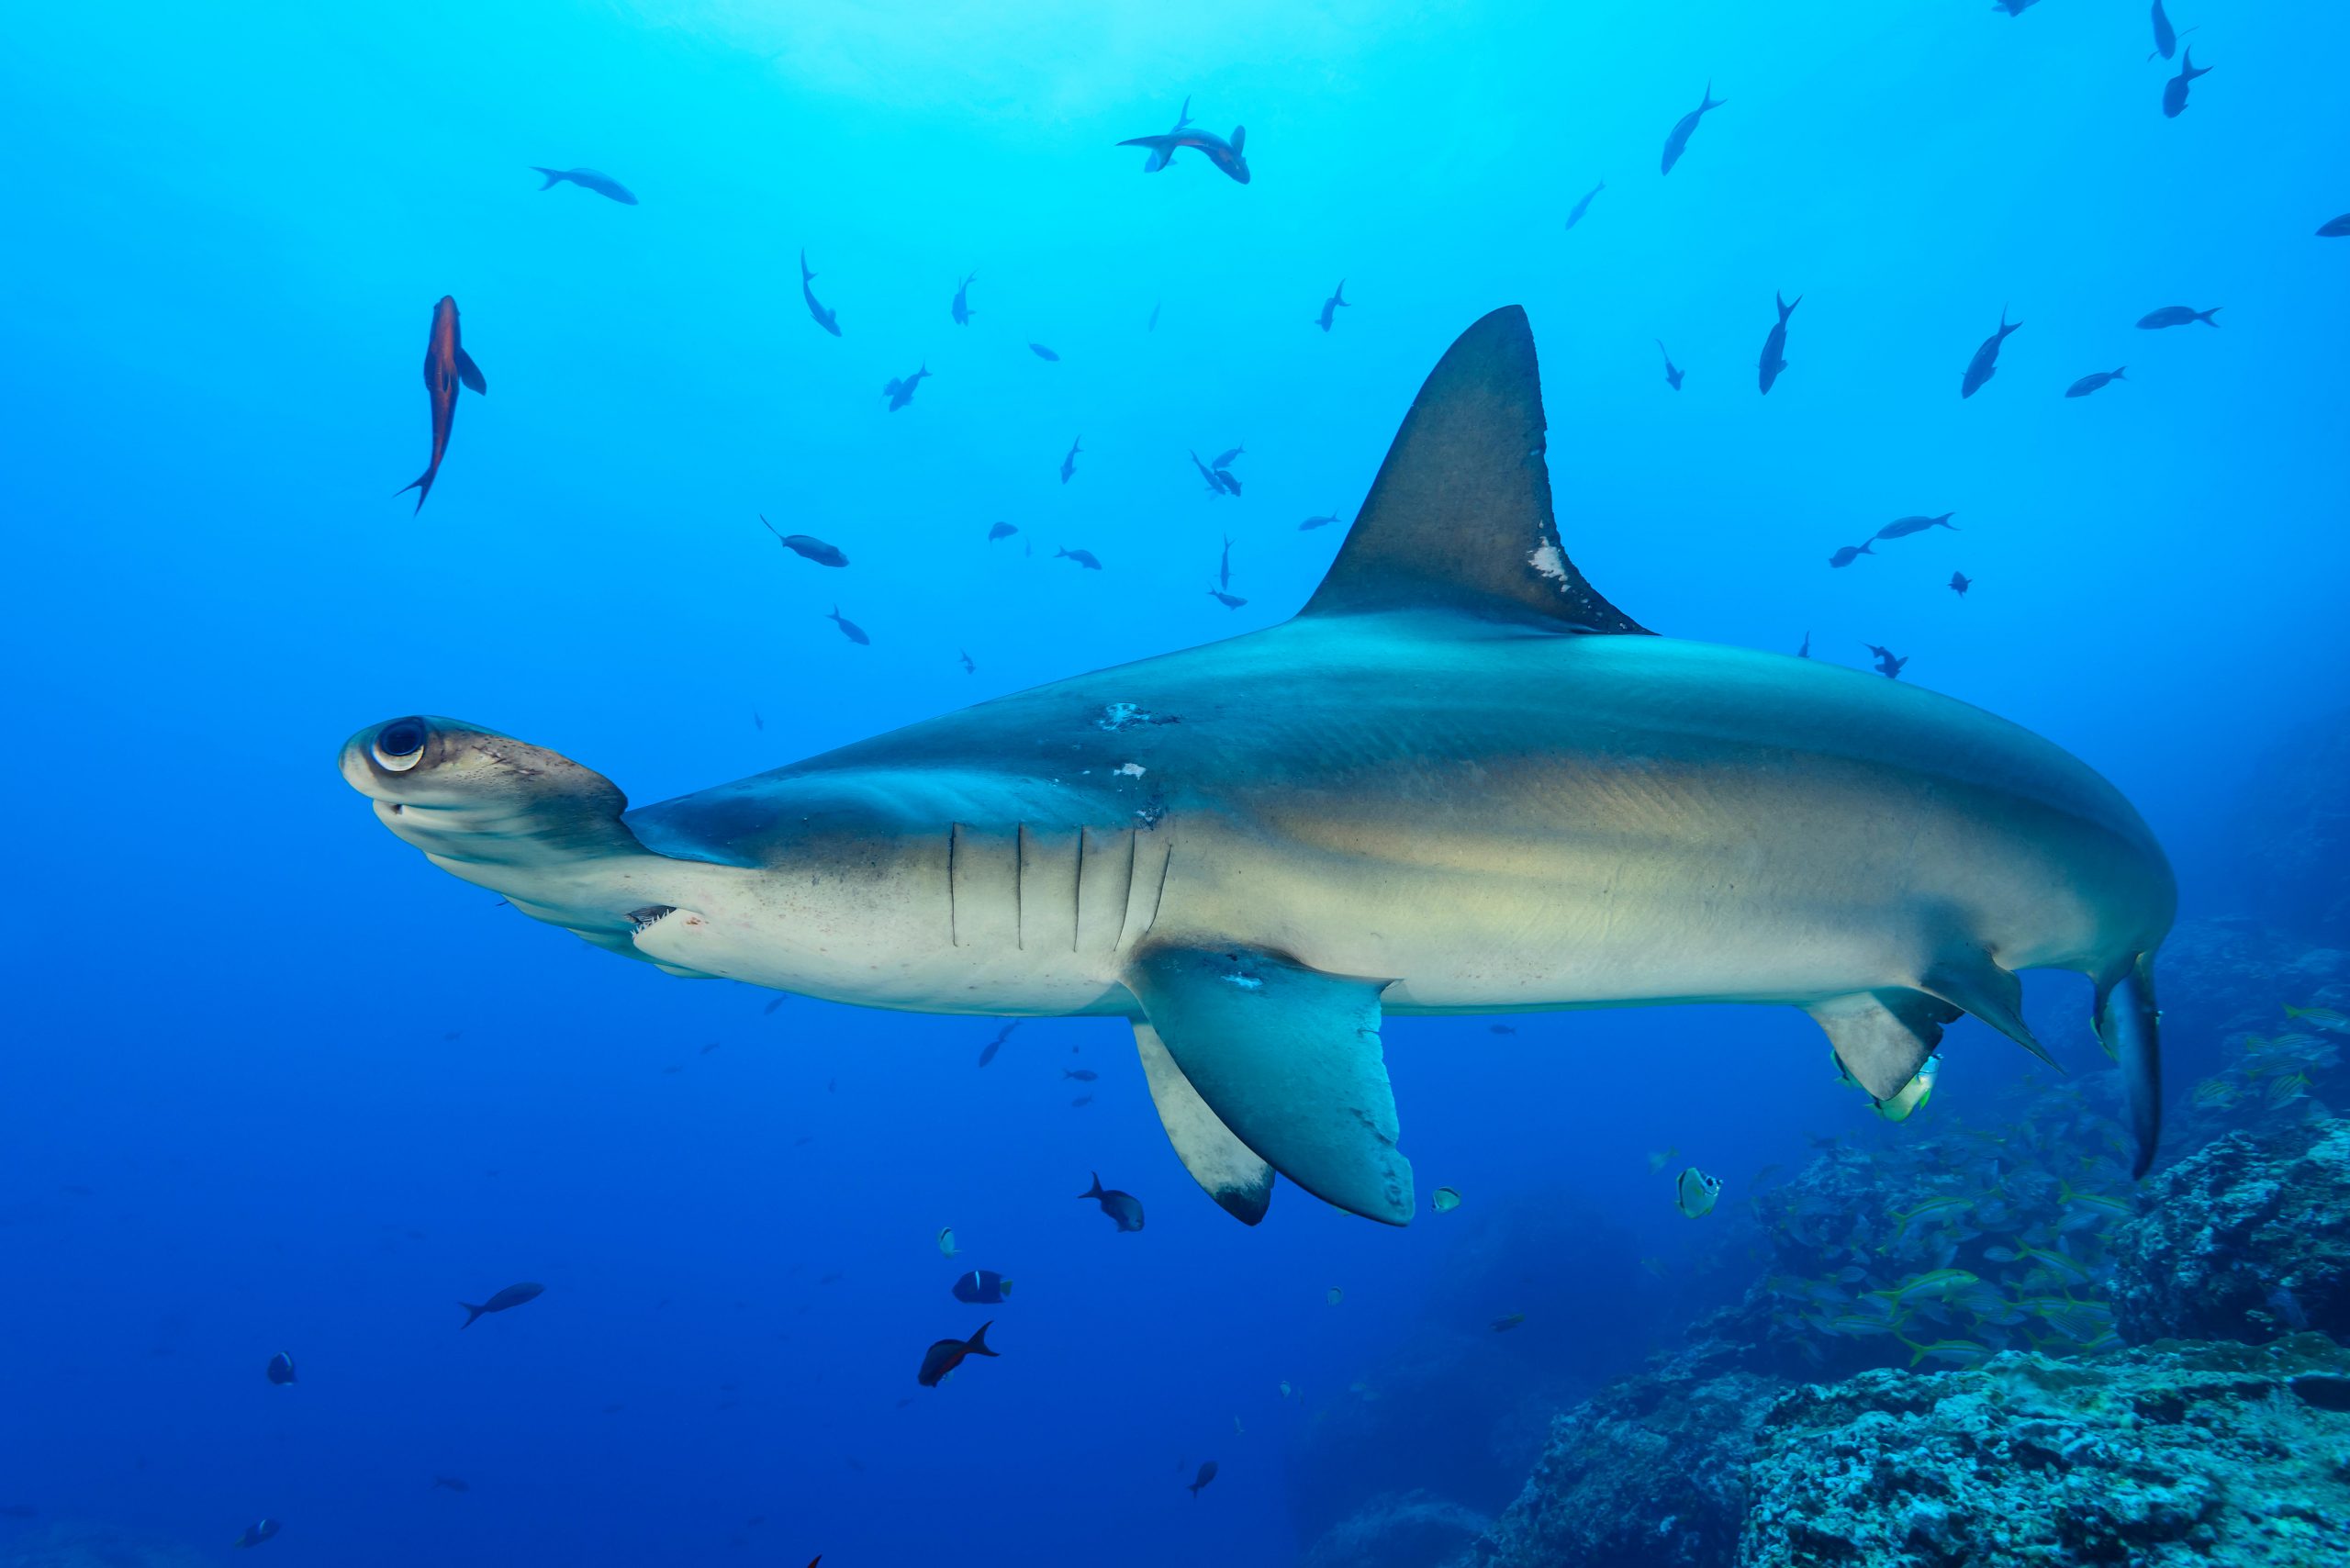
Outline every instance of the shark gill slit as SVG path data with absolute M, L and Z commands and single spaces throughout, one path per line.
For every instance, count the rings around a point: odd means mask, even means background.
M 1078 831 L 1076 855 L 1076 868 L 1072 881 L 1071 953 L 1080 952 L 1082 912 L 1082 882 L 1088 829 L 1080 824 Z
M 1015 874 L 1014 884 L 1015 923 L 1015 948 L 1024 951 L 1024 881 L 1028 857 L 1028 831 L 1024 822 L 1015 823 Z
M 960 946 L 959 933 L 957 922 L 956 882 L 957 868 L 957 846 L 962 824 L 950 822 L 947 853 L 947 884 L 949 913 L 950 946 Z

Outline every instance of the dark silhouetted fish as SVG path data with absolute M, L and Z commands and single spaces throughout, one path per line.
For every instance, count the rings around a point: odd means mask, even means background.
M 2155 51 L 2148 59 L 2159 57 L 2165 60 L 2173 59 L 2178 37 L 2165 12 L 2163 0 L 2153 0 L 2151 19 Z
M 1973 580 L 1962 572 L 1954 571 L 1947 586 L 1957 595 L 1963 599 L 1973 584 Z
M 1673 364 L 1661 340 L 1656 340 L 1664 365 L 1664 377 L 1670 387 L 1677 392 L 1682 388 L 1684 373 Z
M 265 1376 L 271 1384 L 278 1386 L 293 1385 L 297 1381 L 295 1363 L 289 1353 L 278 1352 L 270 1359 L 265 1369 Z
M 2125 366 L 2109 373 L 2093 373 L 2078 379 L 2066 389 L 2065 396 L 2068 398 L 2079 398 L 2087 396 L 2102 388 L 2112 382 L 2124 379 Z
M 1211 588 L 1207 592 L 1210 596 L 1215 598 L 1228 610 L 1236 610 L 1244 606 L 1249 601 L 1244 597 L 1233 595 L 1222 589 Z
M 1016 1020 L 1004 1025 L 998 1035 L 984 1047 L 978 1059 L 977 1066 L 983 1069 L 992 1060 L 1002 1047 L 1020 1025 L 1022 1021 Z
M 1908 536 L 1939 526 L 1953 532 L 1958 532 L 1949 521 L 1955 514 L 1952 512 L 1933 516 L 1913 515 L 1896 520 L 1879 530 L 1873 537 L 1879 540 L 1891 540 Z
M 2012 17 L 2020 16 L 2023 12 L 2038 3 L 2038 0 L 1993 0 L 1992 8 L 1996 11 L 2002 11 Z
M 1807 630 L 1796 656 L 1807 659 L 1811 656 L 1811 641 L 1809 633 Z
M 1828 563 L 1833 568 L 1843 568 L 1863 554 L 1874 554 L 1870 543 L 1865 543 L 1860 545 L 1841 547 L 1829 558 Z
M 1761 393 L 1767 395 L 1777 378 L 1788 366 L 1785 354 L 1788 319 L 1802 300 L 1801 295 L 1793 304 L 1785 302 L 1781 295 L 1774 292 L 1778 319 L 1767 335 L 1759 361 L 1759 383 Z
M 778 995 L 768 1002 L 762 1010 L 763 1015 L 771 1015 L 788 1000 L 788 996 Z
M 1212 470 L 1212 476 L 1214 483 L 1226 493 L 1235 498 L 1238 498 L 1242 492 L 1241 483 L 1228 469 L 1217 467 Z
M 813 536 L 801 534 L 783 535 L 761 514 L 759 520 L 786 549 L 818 565 L 830 567 L 845 567 L 849 563 L 848 557 L 836 547 Z
M 934 1387 L 969 1356 L 997 1357 L 998 1353 L 986 1345 L 984 1336 L 991 1322 L 983 1324 L 968 1340 L 948 1338 L 934 1342 L 924 1354 L 918 1375 L 918 1383 L 923 1387 Z
M 2003 307 L 1998 330 L 1980 344 L 1963 373 L 1961 389 L 1962 398 L 1969 398 L 1996 375 L 1997 358 L 2004 340 L 2023 323 L 2008 323 Z
M 1249 184 L 1250 173 L 1244 155 L 1246 135 L 1245 127 L 1236 127 L 1228 140 L 1187 123 L 1163 135 L 1131 139 L 1117 143 L 1122 146 L 1145 146 L 1157 155 L 1155 163 L 1147 161 L 1145 173 L 1152 173 L 1168 166 L 1176 151 L 1185 148 L 1196 149 L 1220 170 L 1239 184 Z
M 1218 477 L 1216 472 L 1200 459 L 1194 451 L 1187 453 L 1200 475 L 1206 488 L 1213 494 L 1237 493 L 1228 491 Z
M 2323 224 L 2316 231 L 2317 236 L 2335 238 L 2350 237 L 2350 214 L 2344 214 Z
M 977 1269 L 957 1277 L 952 1288 L 952 1293 L 957 1300 L 972 1305 L 997 1305 L 1002 1302 L 1012 1288 L 1013 1282 L 996 1271 Z
M 453 431 L 454 412 L 460 386 L 486 395 L 486 379 L 462 346 L 458 308 L 453 297 L 445 296 L 434 306 L 423 369 L 431 410 L 431 443 L 429 465 L 418 478 L 403 488 L 420 491 L 415 510 L 420 512 L 442 465 Z
M 1063 1069 L 1063 1079 L 1089 1082 L 1097 1081 L 1099 1076 L 1096 1071 L 1087 1069 L 1078 1069 L 1074 1070 Z
M 1066 454 L 1059 469 L 1060 481 L 1066 485 L 1072 476 L 1075 469 L 1075 458 L 1080 454 L 1081 448 L 1081 437 L 1075 439 Z
M 240 1549 L 253 1547 L 274 1538 L 282 1529 L 281 1523 L 274 1518 L 263 1518 L 247 1527 L 238 1540 L 231 1544 Z
M 470 1484 L 461 1478 L 437 1474 L 432 1476 L 431 1484 L 432 1489 L 444 1489 L 456 1493 L 462 1494 L 470 1492 Z
M 2174 305 L 2158 308 L 2142 317 L 2136 324 L 2141 330 L 2158 330 L 2186 326 L 2199 321 L 2216 329 L 2217 323 L 2211 319 L 2223 306 L 2199 311 L 2189 306 Z
M 991 543 L 999 540 L 1017 534 L 1020 531 L 1016 526 L 1005 521 L 998 521 L 991 524 L 987 536 L 988 542 Z
M 2163 112 L 2166 118 L 2176 118 L 2187 107 L 2190 83 L 2201 75 L 2210 73 L 2211 67 L 2198 68 L 2194 66 L 2190 48 L 2183 54 L 2180 73 L 2165 82 L 2163 96 Z
M 1705 113 L 1722 106 L 1727 101 L 1711 99 L 1708 81 L 1699 106 L 1681 118 L 1670 130 L 1663 145 L 1661 167 L 1662 174 L 1669 174 L 1683 155 L 1688 141 Z
M 1092 1103 L 1093 1096 L 1089 1093 L 1075 1097 L 1070 1103 L 1071 1108 L 1080 1108 Z
M 1298 525 L 1299 532 L 1312 531 L 1336 523 L 1339 521 L 1338 514 L 1333 513 L 1308 517 Z
M 811 286 L 815 274 L 809 268 L 803 248 L 800 259 L 802 274 L 803 296 L 807 308 L 815 322 L 836 338 L 842 335 L 835 310 L 821 304 L 813 294 Z
M 1194 1479 L 1187 1488 L 1195 1499 L 1201 1491 L 1214 1480 L 1218 1473 L 1217 1462 L 1211 1460 L 1202 1463 L 1199 1467 Z
M 1113 1219 L 1119 1232 L 1138 1231 L 1145 1227 L 1142 1204 L 1134 1196 L 1122 1191 L 1103 1189 L 1095 1171 L 1090 1191 L 1078 1196 L 1080 1200 L 1091 1199 L 1098 1201 L 1102 1213 Z
M 1046 345 L 1031 342 L 1028 346 L 1036 357 L 1048 362 L 1057 362 L 1061 358 L 1058 353 Z
M 977 277 L 975 273 L 966 276 L 958 286 L 950 306 L 950 314 L 956 324 L 967 326 L 973 313 L 967 301 L 968 286 Z
M 1230 577 L 1230 552 L 1232 542 L 1228 536 L 1223 536 L 1222 551 L 1220 558 L 1219 588 L 1228 588 Z
M 1102 570 L 1101 562 L 1088 551 L 1081 549 L 1071 550 L 1064 547 L 1057 549 L 1055 558 L 1068 558 L 1083 569 Z
M 1493 1320 L 1490 1325 L 1491 1330 L 1497 1333 L 1511 1331 L 1523 1325 L 1526 1320 L 1526 1315 L 1522 1313 L 1516 1313 Z
M 552 189 L 556 184 L 569 182 L 622 205 L 638 206 L 638 199 L 625 187 L 610 176 L 594 170 L 583 168 L 560 170 L 531 165 L 533 171 L 544 176 L 542 191 Z
M 958 657 L 967 674 L 975 674 L 977 666 L 966 650 L 958 649 Z
M 1878 645 L 1863 644 L 1875 658 L 1874 667 L 1876 671 L 1889 678 L 1897 678 L 1908 661 L 1906 656 L 1897 656 L 1888 649 Z
M 524 1282 L 505 1287 L 479 1305 L 458 1303 L 470 1315 L 461 1327 L 468 1327 L 482 1316 L 504 1312 L 537 1298 L 543 1292 L 544 1286 L 537 1282 Z
M 1342 278 L 1332 295 L 1326 298 L 1316 319 L 1316 324 L 1326 333 L 1331 330 L 1337 308 L 1350 307 L 1350 303 L 1343 298 L 1344 282 Z
M 1562 227 L 1570 231 L 1582 220 L 1596 196 L 1606 189 L 1605 181 L 1602 180 L 1573 204 Z
M 834 622 L 847 639 L 852 643 L 862 645 L 869 645 L 870 638 L 859 626 L 841 616 L 836 604 L 834 610 L 825 618 Z
M 1155 173 L 1164 168 L 1171 153 L 1171 149 L 1153 147 L 1147 153 L 1143 170 L 1147 174 Z M 1188 95 L 1169 134 L 1180 133 L 1191 125 L 1188 111 L 1190 100 Z M 1154 325 L 1156 317 L 1154 308 Z
M 921 380 L 930 377 L 925 360 L 916 373 L 905 377 L 893 377 L 885 384 L 882 394 L 888 400 L 887 411 L 895 412 L 911 403 Z
M 1225 469 L 1240 456 L 1245 454 L 1245 443 L 1231 449 L 1227 449 L 1214 459 L 1212 466 L 1219 470 Z

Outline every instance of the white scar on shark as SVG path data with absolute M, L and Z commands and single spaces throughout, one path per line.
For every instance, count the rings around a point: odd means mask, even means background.
M 2090 978 L 2097 1035 L 2121 1065 L 2141 1173 L 2158 1137 L 2160 1086 L 2151 962 L 2175 911 L 2173 875 L 2145 823 L 2113 787 L 2054 745 L 1953 699 L 1826 663 L 1654 636 L 1597 593 L 1568 558 L 1552 516 L 1535 345 L 1516 308 L 1482 319 L 1448 351 L 1415 400 L 1336 563 L 1303 612 L 1281 626 L 990 700 L 737 782 L 632 811 L 609 779 L 556 754 L 458 721 L 415 715 L 364 729 L 344 745 L 340 767 L 395 834 L 532 916 L 677 975 L 715 976 L 854 1003 L 937 1014 L 1122 1016 L 1132 1022 L 1148 1090 L 1181 1162 L 1221 1205 L 1250 1224 L 1264 1216 L 1276 1172 L 1338 1207 L 1401 1226 L 1415 1207 L 1380 1037 L 1382 1017 L 1689 1002 L 1792 1004 L 1818 1020 L 1843 1068 L 1879 1103 L 1898 1097 L 1962 1013 L 2038 1051 L 2020 1011 L 2019 969 L 2071 969 Z

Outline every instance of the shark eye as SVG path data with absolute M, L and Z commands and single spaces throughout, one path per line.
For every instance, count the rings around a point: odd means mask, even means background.
M 421 760 L 428 735 L 427 726 L 420 720 L 411 718 L 392 722 L 379 732 L 371 748 L 375 761 L 387 771 L 401 772 L 412 768 Z

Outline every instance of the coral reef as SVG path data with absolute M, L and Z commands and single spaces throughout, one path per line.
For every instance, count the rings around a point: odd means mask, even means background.
M 2337 1390 L 2350 1392 L 2350 1352 L 2313 1333 L 2260 1349 L 2224 1343 L 2135 1350 L 2078 1362 L 2014 1352 L 1964 1372 L 1930 1375 L 1877 1371 L 1834 1387 L 1805 1387 L 1782 1398 L 1761 1425 L 1746 1475 L 1751 1502 L 1735 1559 L 1738 1568 L 1852 1564 L 1852 1568 L 1992 1568 L 2007 1564 L 2124 1563 L 2144 1568 L 2218 1563 L 2287 1568 L 2350 1561 L 2350 1411 L 2326 1406 Z
M 1452 1559 L 1463 1546 L 1489 1526 L 1488 1517 L 1416 1490 L 1404 1495 L 1382 1494 L 1326 1532 L 1302 1561 L 1301 1568 L 1433 1568 Z
M 2165 1338 L 2261 1340 L 2295 1329 L 2312 1328 L 2350 1339 L 2350 1121 L 2314 1118 L 2260 1136 L 2240 1131 L 2224 1136 L 2152 1178 L 2143 1212 L 2115 1234 L 2117 1327 L 2123 1338 L 2138 1343 Z

